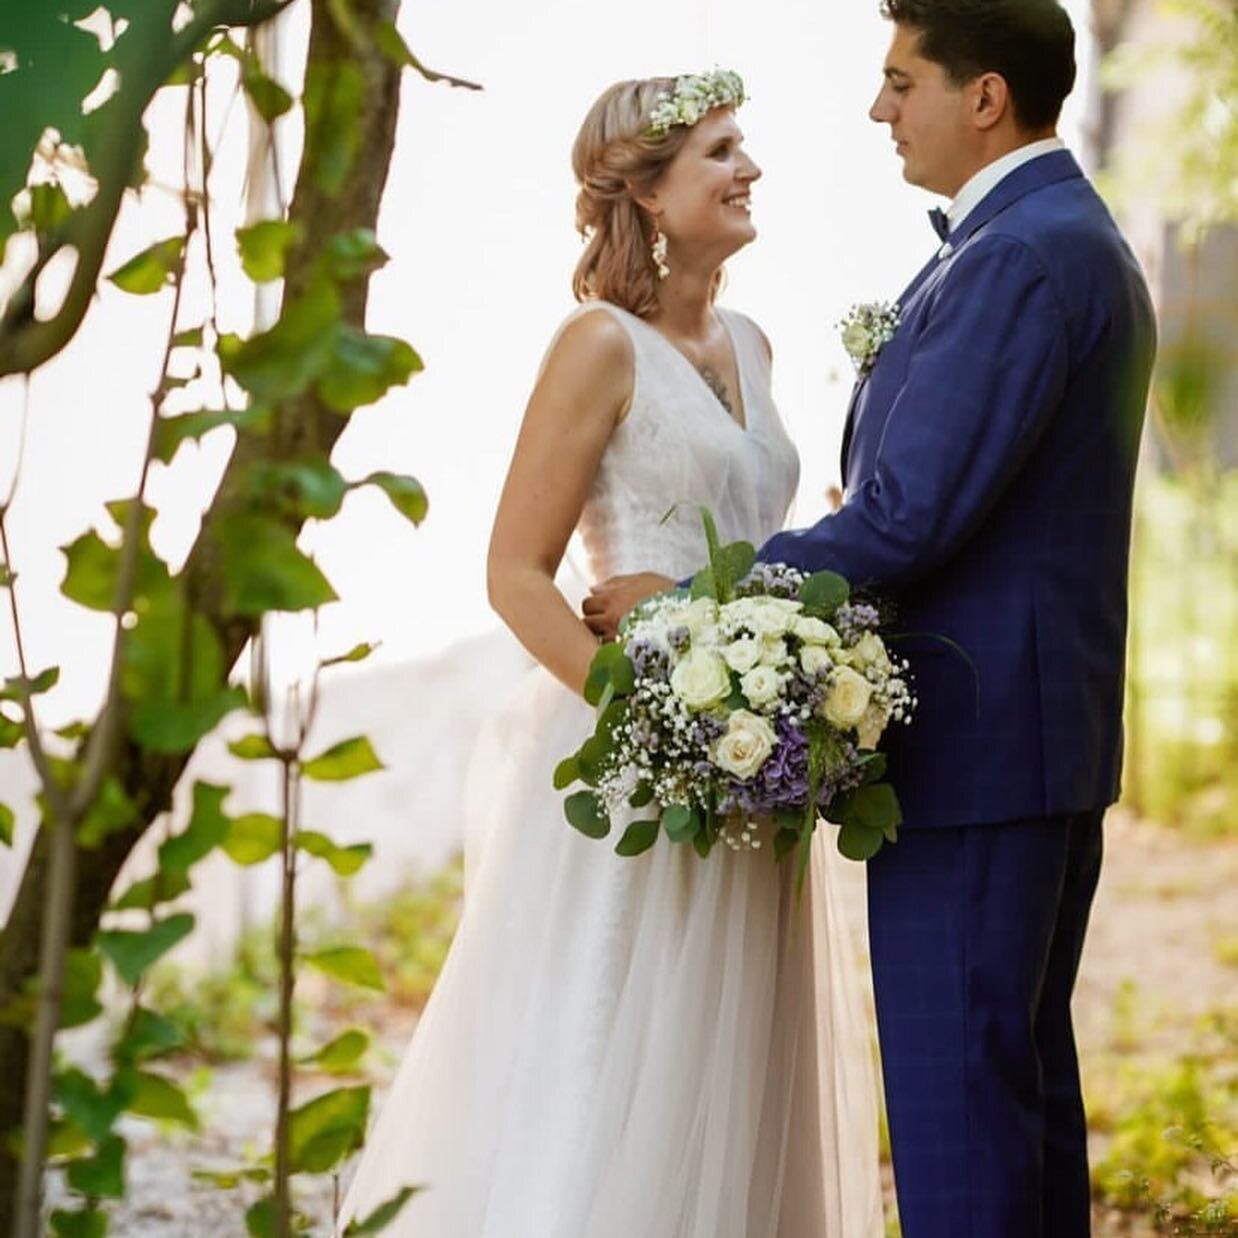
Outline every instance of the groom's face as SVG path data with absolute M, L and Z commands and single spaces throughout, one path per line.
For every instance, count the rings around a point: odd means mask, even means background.
M 904 167 L 904 177 L 909 183 L 952 198 L 973 171 L 975 131 L 969 122 L 968 87 L 953 84 L 941 65 L 920 55 L 920 33 L 913 27 L 897 24 L 883 68 L 884 83 L 868 114 L 875 121 L 888 124 Z

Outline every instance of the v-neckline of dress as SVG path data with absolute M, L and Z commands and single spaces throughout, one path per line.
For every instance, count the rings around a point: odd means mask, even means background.
M 716 312 L 730 346 L 739 388 L 742 420 L 729 411 L 694 363 L 676 344 L 650 323 L 638 316 L 633 315 L 689 369 L 702 389 L 737 431 L 746 436 L 750 435 L 750 406 L 746 382 L 746 372 L 742 362 L 740 351 L 735 335 L 724 311 L 719 308 Z

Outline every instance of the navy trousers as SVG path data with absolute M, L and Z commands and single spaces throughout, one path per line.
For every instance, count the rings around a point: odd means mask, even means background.
M 903 829 L 896 845 L 884 848 L 869 864 L 869 921 L 878 1024 L 899 1211 L 904 1238 L 1086 1238 L 1090 1231 L 1090 1200 L 1085 1121 L 1070 1008 L 1071 996 L 1101 859 L 1103 811 L 1054 818 L 948 829 Z

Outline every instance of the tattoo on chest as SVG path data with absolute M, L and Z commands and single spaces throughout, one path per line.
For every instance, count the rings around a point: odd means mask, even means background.
M 698 368 L 702 377 L 729 415 L 734 416 L 734 412 L 728 390 L 720 375 L 711 366 L 705 365 Z

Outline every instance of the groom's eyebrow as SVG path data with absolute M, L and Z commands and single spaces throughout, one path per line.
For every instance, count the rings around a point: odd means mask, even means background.
M 904 71 L 895 67 L 887 66 L 883 70 L 883 74 L 887 80 L 895 80 L 906 81 L 910 80 L 910 75 Z

